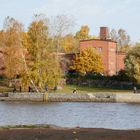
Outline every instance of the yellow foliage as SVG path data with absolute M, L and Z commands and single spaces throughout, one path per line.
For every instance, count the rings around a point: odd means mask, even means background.
M 21 33 L 23 32 L 22 29 L 22 24 L 21 24 L 13 18 L 7 17 L 5 23 L 6 21 L 5 26 L 6 26 L 5 29 L 2 33 L 2 38 L 1 43 L 3 47 L 4 55 L 4 59 L 5 75 L 10 79 L 15 78 L 16 76 L 21 74 L 24 68 L 23 67 L 23 62 L 21 54 L 22 49 L 21 46 Z
M 28 41 L 29 37 L 27 32 L 22 32 L 22 36 L 21 34 L 22 40 L 22 44 L 24 47 L 24 48 L 28 49 L 29 47 L 29 42 Z
M 63 47 L 65 53 L 69 53 L 76 52 L 78 51 L 79 43 L 79 42 L 76 38 L 75 39 L 73 35 L 69 34 L 67 35 L 63 38 L 61 42 L 61 46 Z
M 79 40 L 89 39 L 90 38 L 89 33 L 89 27 L 86 25 L 85 25 L 81 27 L 80 32 L 79 30 L 76 34 L 76 38 Z
M 82 52 L 81 50 L 80 54 L 76 55 L 72 69 L 76 71 L 85 74 L 83 73 L 94 72 L 99 73 L 103 73 L 104 69 L 103 67 L 103 63 L 100 55 L 93 47 L 87 47 L 89 48 L 85 48 Z

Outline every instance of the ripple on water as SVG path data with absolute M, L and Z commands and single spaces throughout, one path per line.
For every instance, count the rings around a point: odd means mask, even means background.
M 81 127 L 102 128 L 123 129 L 127 129 L 140 128 L 140 118 L 139 120 L 140 112 L 140 104 L 136 104 L 116 103 L 87 103 L 83 102 L 77 103 L 76 102 L 72 103 L 40 103 L 35 103 L 5 102 L 0 102 L 0 117 L 1 115 L 0 124 L 1 126 L 8 125 L 32 124 L 52 124 L 64 127 L 77 127 L 77 126 Z

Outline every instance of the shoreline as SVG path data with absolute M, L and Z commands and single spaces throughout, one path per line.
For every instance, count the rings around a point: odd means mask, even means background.
M 34 125 L 30 124 L 24 124 L 26 125 L 22 124 L 24 125 L 6 125 L 0 126 L 0 131 L 6 130 L 21 129 L 47 129 L 45 128 L 50 129 L 65 130 L 67 130 L 76 129 L 74 130 L 78 129 L 76 130 L 81 129 L 97 129 L 106 130 L 121 131 L 133 131 L 133 130 L 135 131 L 140 130 L 140 128 L 132 128 L 126 129 L 128 128 L 123 129 L 117 128 L 100 128 L 92 127 L 94 128 L 90 127 L 78 127 L 80 126 L 74 127 L 65 127 L 52 124 L 32 124 Z
M 46 140 L 44 139 L 51 140 L 91 140 L 131 140 L 138 140 L 140 137 L 140 129 L 122 130 L 107 129 L 101 128 L 64 128 L 55 126 L 47 125 L 45 129 L 45 127 L 38 126 L 33 128 L 28 127 L 24 128 L 25 127 L 14 128 L 0 129 L 0 140 L 10 140 L 10 138 L 14 139 L 15 140 L 29 140 L 33 139 L 38 140 Z
M 0 101 L 19 101 L 36 102 L 101 102 L 122 103 L 140 103 L 140 94 L 128 93 L 118 93 L 108 92 L 102 93 L 104 92 L 98 93 L 38 93 L 32 92 L 34 93 L 6 93 L 6 96 L 0 97 Z

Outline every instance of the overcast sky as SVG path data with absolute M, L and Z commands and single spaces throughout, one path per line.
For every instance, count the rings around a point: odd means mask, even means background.
M 45 14 L 49 17 L 63 14 L 67 15 L 72 16 L 76 23 L 75 27 L 75 31 L 79 30 L 80 26 L 83 25 L 88 25 L 90 28 L 90 33 L 93 35 L 98 35 L 100 26 L 108 26 L 110 29 L 115 28 L 115 29 L 122 28 L 126 30 L 131 37 L 132 42 L 137 41 L 139 41 L 140 37 L 140 0 L 0 0 L 0 28 L 2 28 L 3 24 L 3 22 L 6 16 L 10 16 L 15 18 L 22 22 L 25 25 L 26 29 L 32 20 L 34 14 L 44 13 Z

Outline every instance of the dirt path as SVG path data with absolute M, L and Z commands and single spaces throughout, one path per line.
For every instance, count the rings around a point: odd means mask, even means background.
M 34 129 L 8 129 L 0 130 L 0 140 L 140 140 L 140 130 L 117 130 L 99 129 L 86 129 L 82 128 L 70 129 L 62 129 L 56 128 L 58 129 L 48 128 L 36 128 Z

